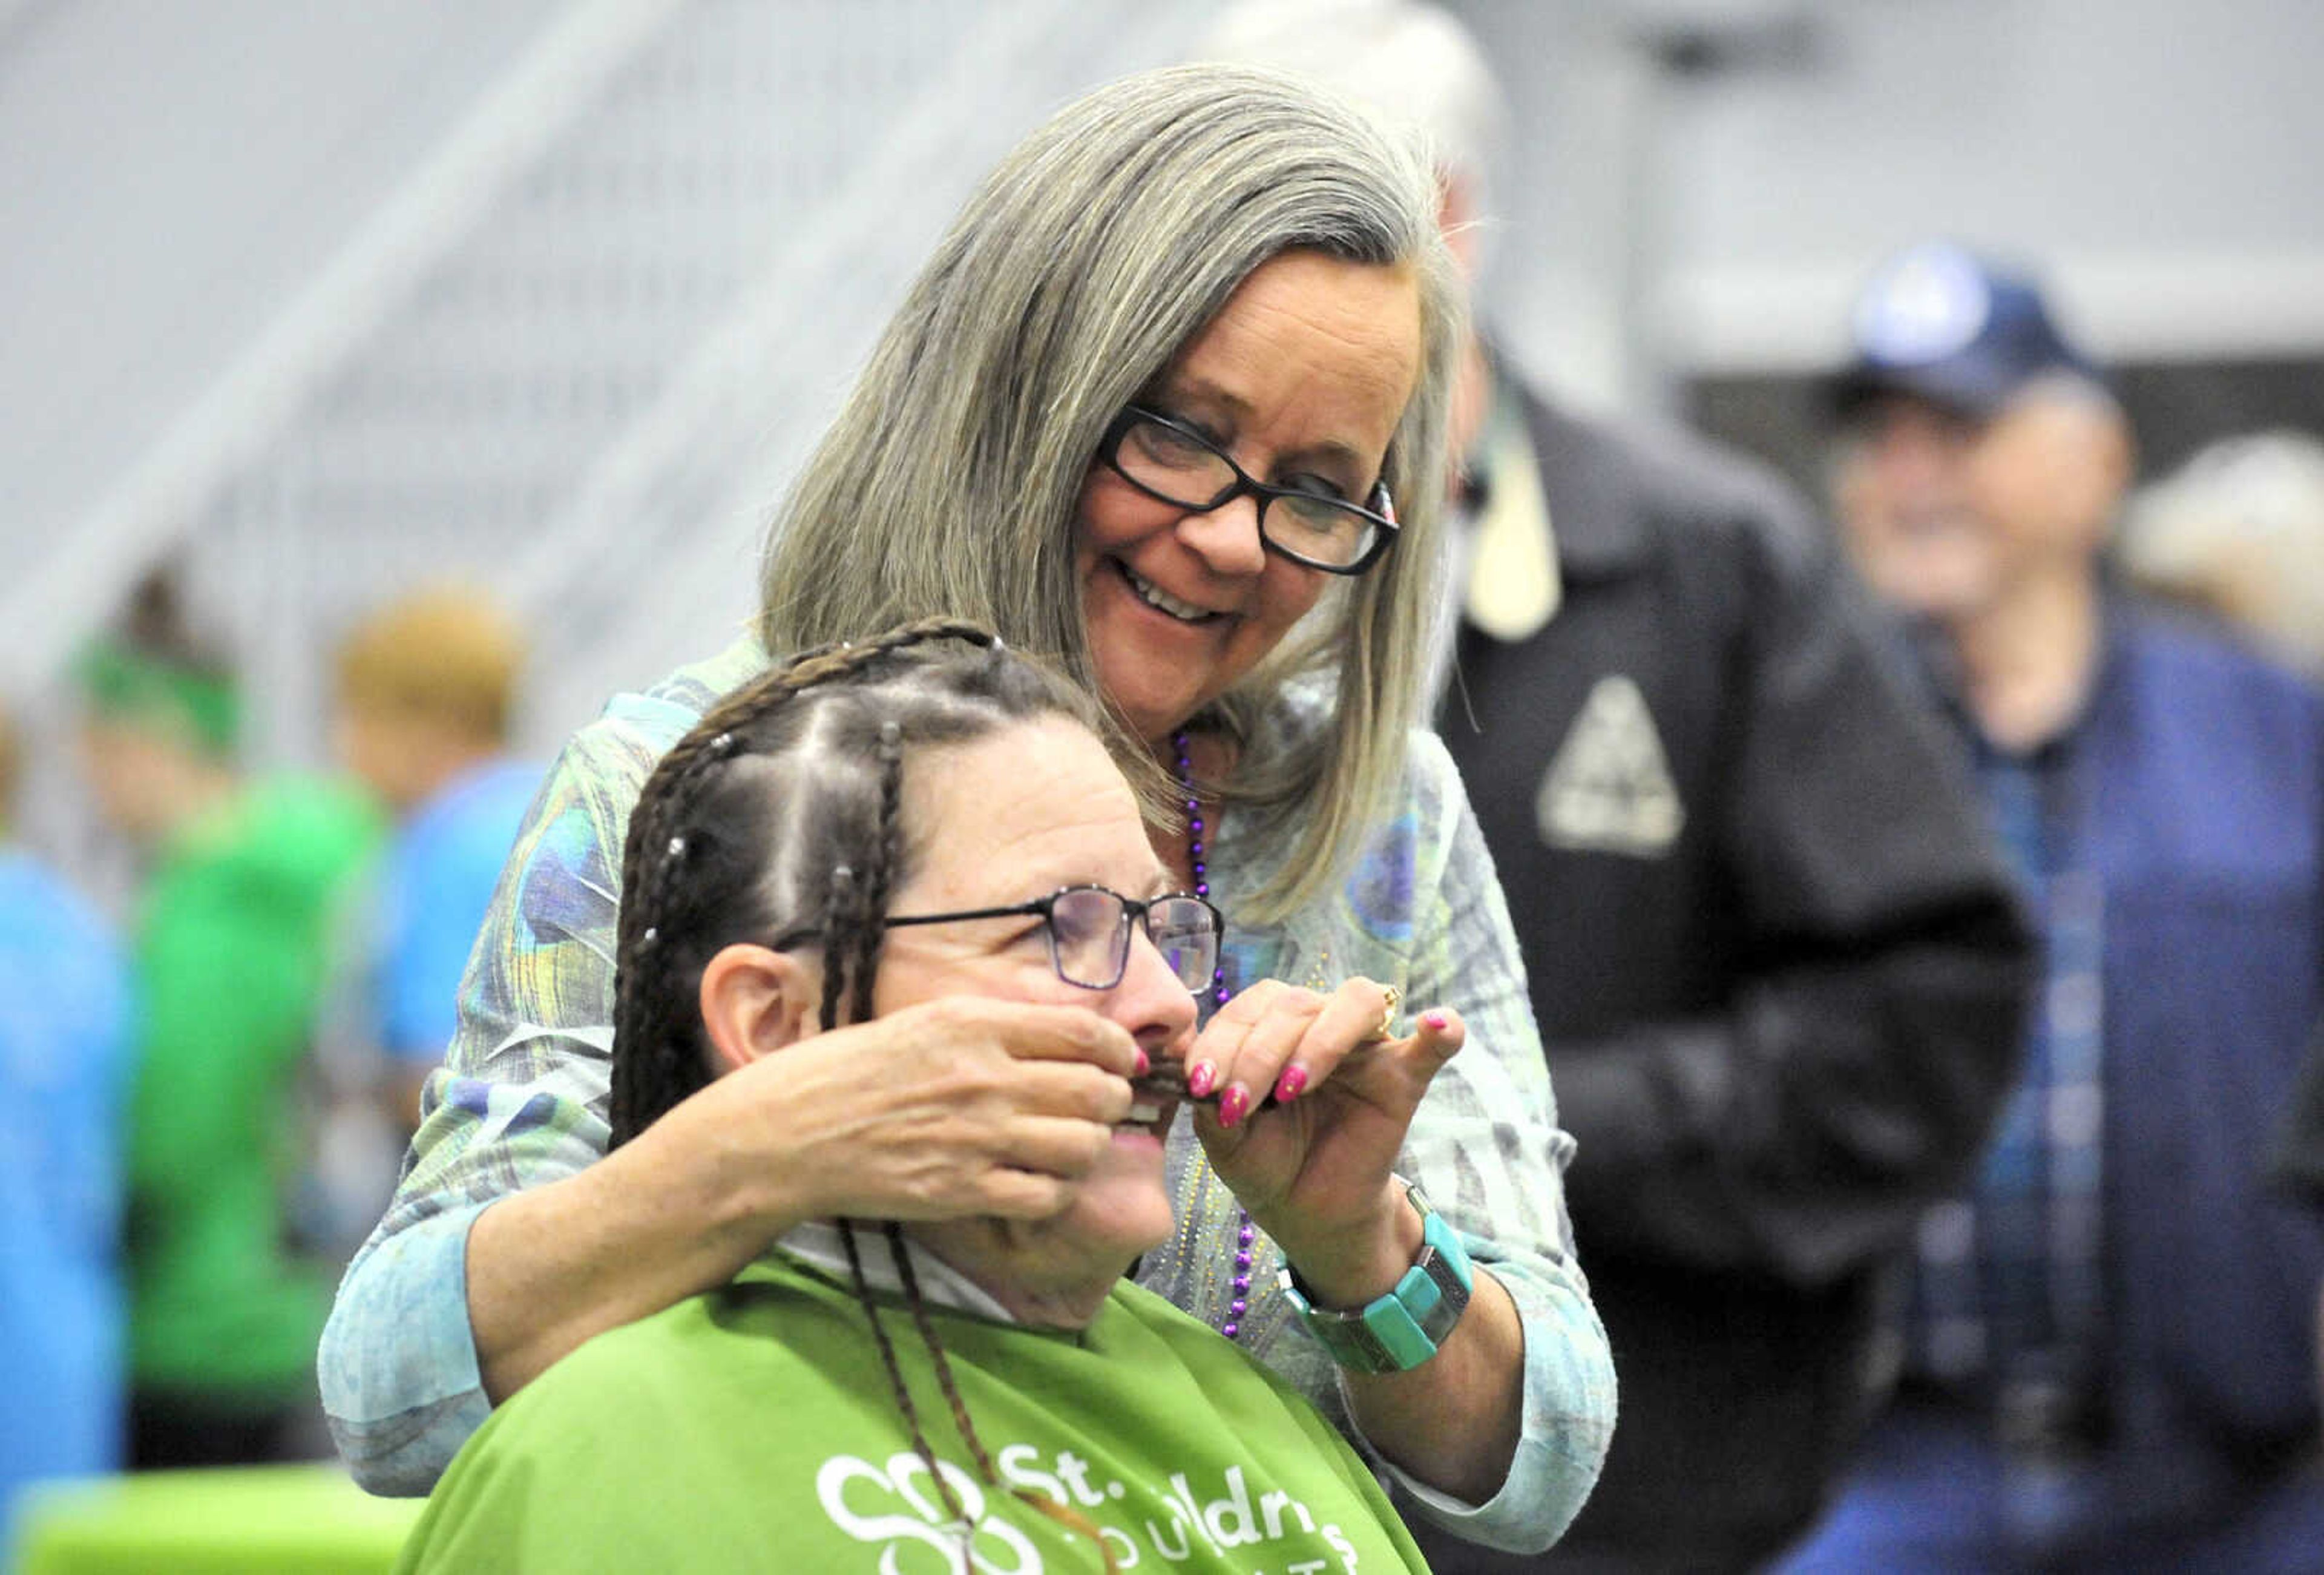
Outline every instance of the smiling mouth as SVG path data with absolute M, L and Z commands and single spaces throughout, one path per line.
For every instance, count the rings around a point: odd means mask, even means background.
M 1179 622 L 1190 624 L 1202 624 L 1222 619 L 1226 614 L 1199 607 L 1173 596 L 1117 558 L 1115 565 L 1134 595 L 1147 605 Z

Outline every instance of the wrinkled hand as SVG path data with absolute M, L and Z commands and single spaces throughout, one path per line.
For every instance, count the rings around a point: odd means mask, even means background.
M 984 1215 L 1041 1220 L 1063 1211 L 1111 1142 L 1111 1125 L 1126 1118 L 1132 1096 L 1128 1080 L 1145 1062 L 1132 1036 L 1120 1026 L 1084 1009 L 957 997 L 929 1001 L 797 1042 L 707 1085 L 655 1125 L 684 1119 L 687 1139 L 715 1154 L 720 1167 L 770 1220 L 843 1216 L 908 1220 Z
M 1195 1093 L 1222 1089 L 1218 1107 L 1198 1106 L 1194 1125 L 1214 1168 L 1327 1305 L 1357 1305 L 1392 1286 L 1418 1249 L 1419 1222 L 1390 1177 L 1411 1120 L 1434 1074 L 1461 1049 L 1466 1030 L 1449 1009 L 1425 1010 L 1409 1037 L 1380 1038 L 1386 989 L 1368 980 L 1354 978 L 1326 995 L 1267 980 L 1245 990 L 1220 1010 L 1187 1052 L 1188 1080 Z M 1259 1105 L 1268 1091 L 1277 1103 Z

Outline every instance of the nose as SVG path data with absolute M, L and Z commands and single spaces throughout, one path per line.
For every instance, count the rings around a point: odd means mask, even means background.
M 1229 577 L 1253 577 L 1263 572 L 1267 561 L 1260 531 L 1259 497 L 1245 493 L 1203 514 L 1188 511 L 1177 528 L 1179 537 L 1215 575 Z
M 1140 924 L 1133 926 L 1132 944 L 1121 979 L 1109 996 L 1105 1014 L 1122 1026 L 1157 1062 L 1164 1058 L 1162 1052 L 1191 1035 L 1196 1014 L 1194 998 Z

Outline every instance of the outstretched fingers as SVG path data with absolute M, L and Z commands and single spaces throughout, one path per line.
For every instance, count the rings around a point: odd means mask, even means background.
M 1263 1102 L 1288 1103 L 1331 1079 L 1351 1054 L 1392 1034 L 1399 999 L 1396 987 L 1357 977 L 1342 982 L 1327 995 L 1266 980 L 1241 993 L 1223 1008 L 1197 1040 L 1187 1069 L 1190 1090 L 1199 1098 L 1216 1090 L 1221 1124 L 1231 1128 Z

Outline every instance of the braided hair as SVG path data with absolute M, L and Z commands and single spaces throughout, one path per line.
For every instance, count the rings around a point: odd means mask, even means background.
M 724 698 L 662 758 L 643 786 L 625 842 L 617 943 L 610 1147 L 618 1147 L 709 1081 L 711 1062 L 697 1006 L 703 968 L 721 948 L 742 940 L 787 947 L 818 943 L 825 953 L 822 1027 L 868 1018 L 888 894 L 908 874 L 899 812 L 903 759 L 911 749 L 966 743 L 1014 723 L 1057 714 L 1095 728 L 1094 702 L 1045 667 L 1007 649 L 982 625 L 941 617 L 905 624 L 865 641 L 817 648 L 772 669 Z
M 908 873 L 900 813 L 902 763 L 908 750 L 969 742 L 1012 723 L 1058 714 L 1099 732 L 1102 719 L 1087 693 L 1047 668 L 1007 650 L 986 628 L 940 617 L 906 624 L 865 642 L 821 647 L 770 671 L 724 698 L 659 762 L 641 790 L 625 846 L 617 953 L 610 1147 L 620 1146 L 710 1080 L 710 1054 L 697 1004 L 704 967 L 724 945 L 755 939 L 779 949 L 816 942 L 825 961 L 819 1022 L 824 1029 L 869 1018 L 888 896 Z M 839 1222 L 853 1283 L 899 1413 L 948 1514 L 964 1526 L 965 1511 L 937 1462 L 862 1268 L 853 1220 Z M 928 1352 L 957 1431 L 986 1484 L 999 1485 L 990 1453 L 977 1434 L 923 1300 L 898 1227 L 890 1220 L 883 1230 L 914 1326 Z M 1013 1496 L 1094 1543 L 1109 1572 L 1118 1566 L 1096 1527 L 1076 1511 L 1019 1488 Z

